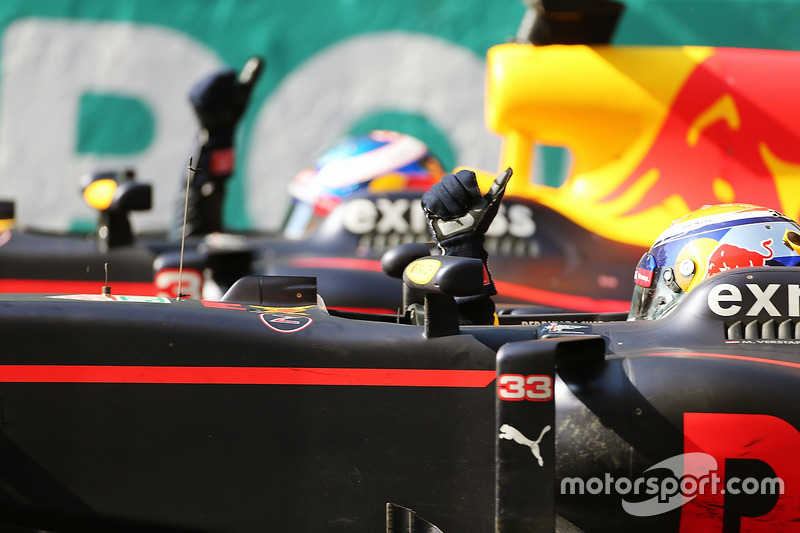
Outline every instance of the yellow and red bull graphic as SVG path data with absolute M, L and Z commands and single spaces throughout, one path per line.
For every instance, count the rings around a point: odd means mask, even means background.
M 532 198 L 559 211 L 581 225 L 614 240 L 647 246 L 675 219 L 707 204 L 746 202 L 776 209 L 795 219 L 800 215 L 800 156 L 795 149 L 800 138 L 800 103 L 795 96 L 800 82 L 800 52 L 789 51 L 699 47 L 539 46 L 513 43 L 493 47 L 488 53 L 486 116 L 487 127 L 503 137 L 504 146 L 499 168 L 513 167 L 516 177 L 509 184 L 507 194 Z M 554 188 L 531 183 L 532 155 L 535 144 L 566 146 L 572 155 L 572 166 L 564 185 Z

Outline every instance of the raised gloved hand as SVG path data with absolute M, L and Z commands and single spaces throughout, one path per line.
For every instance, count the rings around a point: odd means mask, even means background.
M 264 67 L 264 61 L 256 56 L 247 61 L 239 76 L 232 70 L 223 70 L 208 76 L 195 85 L 188 98 L 198 118 L 201 128 L 194 155 L 191 161 L 192 173 L 182 177 L 181 193 L 170 234 L 173 239 L 179 239 L 185 230 L 186 236 L 207 234 L 222 230 L 222 211 L 224 203 L 225 183 L 234 172 L 235 162 L 234 139 L 236 128 L 247 106 L 252 90 Z M 184 193 L 188 176 L 192 176 L 189 189 Z M 185 229 L 183 223 L 184 217 L 187 223 Z
M 422 205 L 435 241 L 446 255 L 485 258 L 486 253 L 483 249 L 484 236 L 498 210 L 508 181 L 513 171 L 509 168 L 497 176 L 488 193 L 482 197 L 474 171 L 461 170 L 454 174 L 447 174 L 422 197 Z
M 190 93 L 189 98 L 202 128 L 207 130 L 209 138 L 214 139 L 216 144 L 220 145 L 226 142 L 231 146 L 235 129 L 247 106 L 254 85 L 263 67 L 263 60 L 254 56 L 247 63 L 239 76 L 233 69 L 222 70 L 208 76 L 195 85 Z
M 490 298 L 496 291 L 488 269 L 488 254 L 484 247 L 485 234 L 498 210 L 508 181 L 513 171 L 509 168 L 498 175 L 487 194 L 482 196 L 477 183 L 475 173 L 469 170 L 461 170 L 454 174 L 447 174 L 426 193 L 422 196 L 422 204 L 434 240 L 445 255 L 478 258 L 483 260 L 485 268 L 484 290 L 482 294 L 472 297 L 456 298 L 463 323 L 491 323 L 494 311 L 494 304 Z

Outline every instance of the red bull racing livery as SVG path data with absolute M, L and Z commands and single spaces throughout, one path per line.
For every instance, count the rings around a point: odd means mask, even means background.
M 368 531 L 372 530 L 510 532 L 549 531 L 790 531 L 800 522 L 800 462 L 795 451 L 800 441 L 800 414 L 795 397 L 800 379 L 800 279 L 794 266 L 746 267 L 722 271 L 700 281 L 660 319 L 629 320 L 621 313 L 544 315 L 505 310 L 494 326 L 461 326 L 452 311 L 452 296 L 482 285 L 481 260 L 427 255 L 410 264 L 405 286 L 425 298 L 424 309 L 391 317 L 330 311 L 317 296 L 313 277 L 244 277 L 219 301 L 116 295 L 113 289 L 91 294 L 7 295 L 0 299 L 0 330 L 5 348 L 0 355 L 0 523 L 20 530 L 83 531 Z M 653 270 L 652 288 L 662 283 L 665 271 L 662 264 Z

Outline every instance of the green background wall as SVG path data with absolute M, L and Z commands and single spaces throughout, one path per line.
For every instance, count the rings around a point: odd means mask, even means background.
M 448 167 L 466 165 L 495 170 L 500 141 L 484 129 L 482 108 L 484 56 L 488 48 L 514 37 L 526 7 L 518 0 L 410 0 L 399 2 L 364 0 L 296 0 L 292 2 L 239 0 L 6 0 L 0 4 L 0 197 L 16 200 L 21 225 L 61 231 L 92 228 L 95 215 L 81 202 L 78 185 L 81 174 L 98 169 L 136 167 L 140 180 L 155 185 L 154 211 L 134 217 L 137 230 L 159 230 L 169 225 L 196 126 L 185 96 L 197 80 L 223 66 L 240 68 L 251 54 L 265 57 L 269 66 L 257 87 L 239 133 L 237 167 L 226 206 L 226 221 L 233 230 L 270 229 L 277 225 L 286 202 L 286 183 L 340 135 L 370 128 L 399 129 L 423 138 Z M 614 38 L 614 44 L 702 45 L 800 49 L 795 27 L 800 19 L 800 2 L 744 0 L 629 0 Z M 543 168 L 553 175 L 564 171 L 558 154 L 551 153 Z

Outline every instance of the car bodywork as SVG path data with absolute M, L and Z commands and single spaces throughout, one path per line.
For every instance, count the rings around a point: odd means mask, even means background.
M 800 440 L 800 417 L 793 401 L 800 373 L 798 354 L 800 292 L 796 268 L 784 267 L 745 268 L 719 274 L 698 285 L 667 318 L 628 322 L 623 314 L 528 315 L 503 311 L 496 326 L 458 326 L 452 295 L 471 293 L 481 282 L 480 261 L 431 256 L 416 260 L 405 271 L 406 286 L 425 295 L 424 321 L 329 311 L 317 299 L 313 278 L 245 277 L 220 302 L 104 294 L 6 295 L 0 300 L 2 431 L 2 515 L 8 523 L 65 530 L 93 527 L 124 531 L 152 526 L 174 531 L 369 531 L 383 528 L 386 502 L 405 506 L 445 531 L 554 531 L 557 525 L 588 531 L 691 531 L 733 528 L 774 531 L 797 522 L 796 479 L 800 472 L 793 451 Z M 681 493 L 662 480 L 713 475 L 726 483 L 732 479 L 782 480 L 784 491 L 764 494 Z M 652 481 L 655 492 L 616 491 L 622 479 Z M 596 491 L 593 479 L 606 484 L 608 492 Z
M 418 193 L 396 192 L 353 196 L 334 210 L 308 238 L 295 240 L 276 235 L 233 235 L 215 234 L 187 239 L 181 271 L 181 243 L 145 237 L 100 251 L 97 238 L 55 235 L 8 229 L 6 243 L 0 247 L 0 292 L 96 292 L 105 280 L 107 263 L 109 278 L 127 294 L 177 296 L 180 270 L 181 293 L 194 298 L 218 299 L 239 277 L 251 273 L 311 276 L 318 278 L 318 290 L 331 308 L 393 314 L 400 306 L 401 283 L 383 274 L 380 264 L 382 254 L 397 244 L 430 240 Z M 627 308 L 631 293 L 626 281 L 644 249 L 595 235 L 553 210 L 526 199 L 508 197 L 487 234 L 487 249 L 492 255 L 491 269 L 497 286 L 499 303 L 536 305 L 580 311 L 617 311 Z
M 799 82 L 792 77 L 782 81 L 773 76 L 778 72 L 793 72 L 798 55 L 797 51 L 710 47 L 659 47 L 563 45 L 539 46 L 510 42 L 490 48 L 487 57 L 486 119 L 488 128 L 503 138 L 500 168 L 513 167 L 517 178 L 509 183 L 508 193 L 536 200 L 605 237 L 648 247 L 671 221 L 703 205 L 743 201 L 776 209 L 795 219 L 800 215 L 800 205 L 788 191 L 798 186 L 795 170 L 800 163 L 793 149 L 800 134 L 796 118 L 800 112 L 793 90 Z M 532 158 L 536 144 L 568 147 L 573 162 L 564 184 L 554 188 L 531 182 L 536 163 Z

